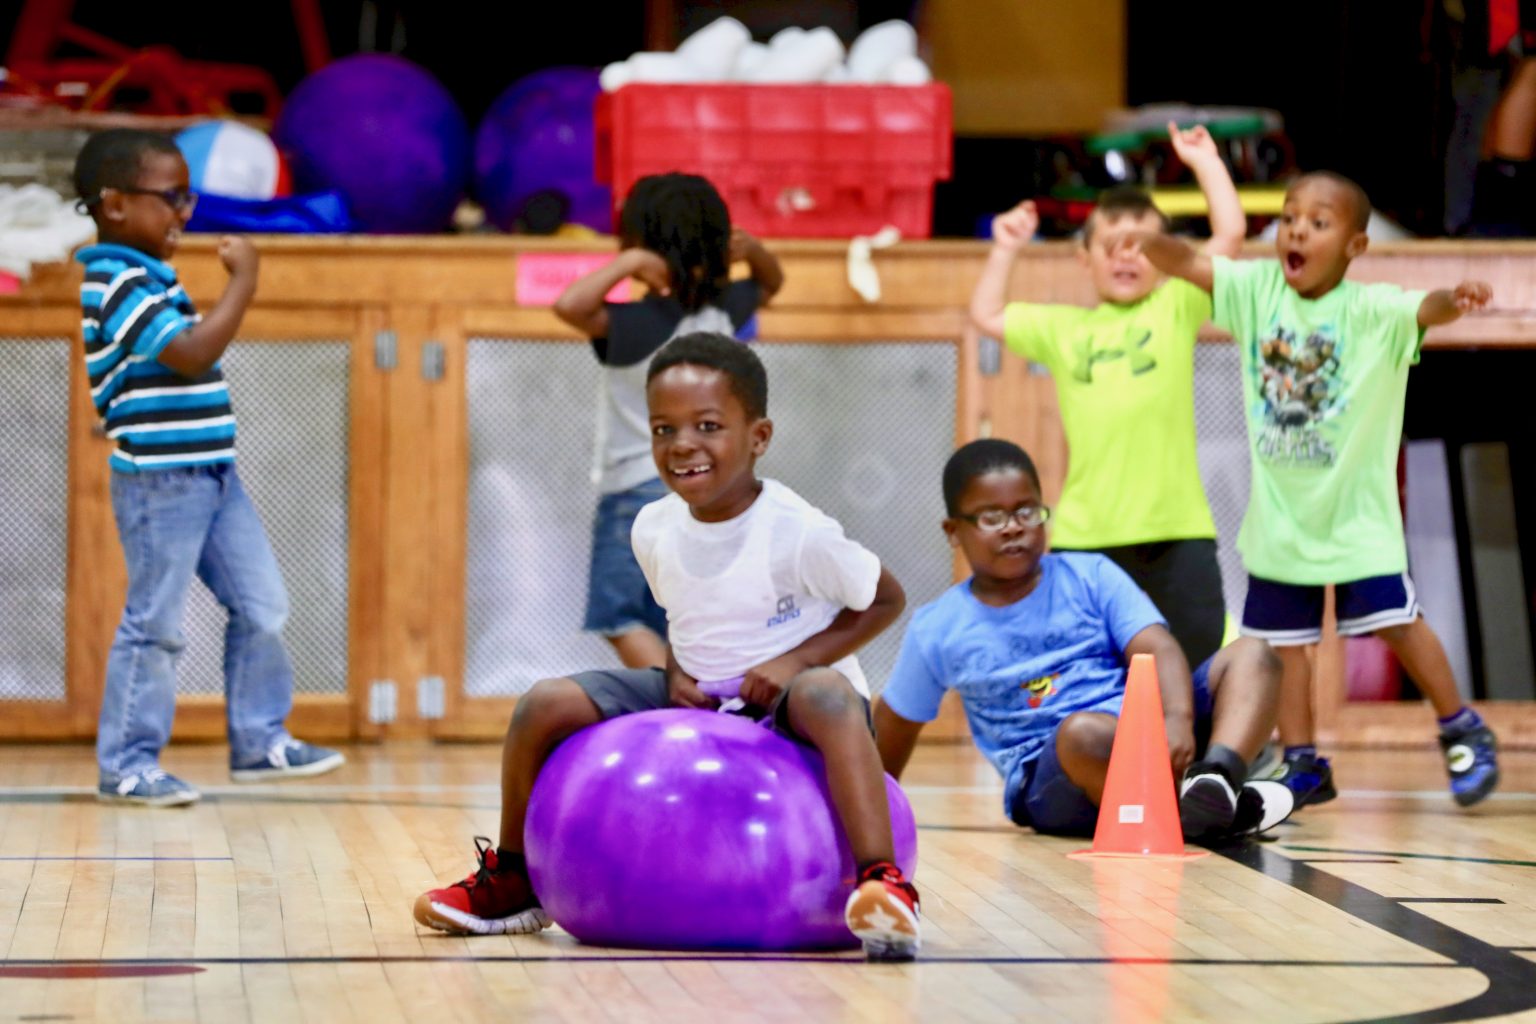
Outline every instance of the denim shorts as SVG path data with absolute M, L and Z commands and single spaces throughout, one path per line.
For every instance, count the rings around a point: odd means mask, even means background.
M 653 479 L 628 490 L 602 495 L 594 515 L 587 605 L 583 629 L 608 637 L 618 637 L 644 626 L 665 640 L 667 633 L 666 613 L 656 602 L 633 553 L 630 532 L 640 508 L 666 496 L 669 488 L 659 479 Z
M 1015 823 L 1045 834 L 1092 836 L 1097 822 L 1098 808 L 1062 769 L 1056 749 L 1056 737 L 1053 733 L 1040 754 L 1025 766 L 1023 780 L 1011 803 L 1010 816 Z M 1193 672 L 1194 727 L 1197 759 L 1204 755 L 1211 737 L 1214 704 L 1208 681 L 1211 662 L 1209 658 Z

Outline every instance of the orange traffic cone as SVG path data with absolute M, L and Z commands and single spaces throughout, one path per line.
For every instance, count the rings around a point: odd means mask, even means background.
M 1207 851 L 1185 852 L 1170 760 L 1155 662 L 1150 654 L 1139 654 L 1132 657 L 1121 714 L 1117 725 L 1092 848 L 1068 854 L 1072 857 L 1170 857 L 1183 859 L 1207 856 Z

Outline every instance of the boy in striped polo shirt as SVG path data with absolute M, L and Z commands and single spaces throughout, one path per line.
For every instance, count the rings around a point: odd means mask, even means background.
M 288 612 L 287 592 L 263 526 L 235 471 L 235 422 L 219 361 L 256 289 L 257 254 L 248 239 L 222 238 L 218 253 L 231 277 L 223 294 L 205 317 L 198 314 L 168 264 L 195 203 L 186 163 L 171 139 L 139 130 L 112 130 L 93 135 L 78 156 L 73 176 L 81 203 L 97 224 L 99 242 L 76 255 L 86 269 L 81 289 L 83 343 L 92 400 L 115 447 L 111 457 L 111 496 L 128 572 L 127 602 L 110 651 L 97 742 L 100 799 L 152 806 L 186 805 L 197 801 L 199 792 L 157 765 L 175 713 L 175 660 L 183 645 L 180 628 L 186 595 L 195 574 L 229 612 L 225 658 L 232 778 L 244 782 L 323 773 L 343 764 L 342 754 L 293 739 L 283 725 L 292 703 L 292 669 L 280 633 Z

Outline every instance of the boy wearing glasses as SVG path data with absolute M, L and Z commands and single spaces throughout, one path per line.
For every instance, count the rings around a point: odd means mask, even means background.
M 944 467 L 945 534 L 970 564 L 973 575 L 914 613 L 897 662 L 874 710 L 878 746 L 885 769 L 899 779 L 924 723 L 936 717 L 945 690 L 960 692 L 976 744 L 1004 778 L 1004 810 L 1015 823 L 1051 834 L 1088 835 L 1094 831 L 1131 655 L 1147 653 L 1156 660 L 1172 769 L 1179 782 L 1180 814 L 1185 836 L 1195 842 L 1219 842 L 1266 830 L 1288 816 L 1294 803 L 1287 787 L 1273 782 L 1245 783 L 1248 767 L 1275 726 L 1280 666 L 1265 642 L 1246 638 L 1227 646 L 1191 672 L 1179 645 L 1152 602 L 1112 560 L 1096 553 L 1047 554 L 1045 523 L 1049 518 L 1033 463 L 1017 444 L 989 438 L 964 445 Z
M 82 338 L 92 400 L 115 447 L 110 457 L 112 505 L 129 575 L 126 605 L 109 654 L 97 744 L 100 800 L 151 806 L 188 805 L 200 798 L 196 789 L 159 768 L 159 753 L 169 737 L 175 705 L 175 670 L 185 598 L 194 576 L 202 580 L 229 613 L 224 658 L 233 780 L 247 782 L 320 774 L 343 764 L 342 754 L 293 739 L 283 725 L 292 703 L 292 669 L 280 634 L 288 612 L 287 594 L 264 527 L 235 470 L 235 423 L 219 359 L 232 339 L 256 288 L 258 254 L 246 238 L 224 237 L 217 251 L 231 277 L 222 295 L 206 315 L 198 315 L 169 264 L 196 200 L 184 159 L 170 138 L 122 128 L 96 134 L 82 147 L 73 172 L 80 203 L 97 224 L 99 242 L 75 255 L 86 269 L 81 287 Z

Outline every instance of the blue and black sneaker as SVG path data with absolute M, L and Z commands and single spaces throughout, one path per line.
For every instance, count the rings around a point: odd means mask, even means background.
M 1439 740 L 1445 759 L 1452 793 L 1455 800 L 1460 806 L 1471 806 L 1483 800 L 1495 789 L 1499 779 L 1496 736 L 1487 726 L 1483 726 L 1452 736 L 1441 734 Z
M 254 783 L 286 778 L 313 776 L 339 768 L 345 763 L 345 757 L 340 752 L 284 736 L 273 743 L 265 754 L 249 762 L 231 764 L 231 778 L 238 783 Z
M 1273 779 L 1291 790 L 1295 799 L 1295 810 L 1310 805 L 1321 804 L 1336 798 L 1337 792 L 1334 786 L 1330 762 L 1328 758 L 1312 755 L 1303 756 L 1287 759 L 1283 762 L 1281 772 Z

